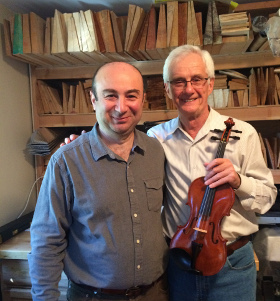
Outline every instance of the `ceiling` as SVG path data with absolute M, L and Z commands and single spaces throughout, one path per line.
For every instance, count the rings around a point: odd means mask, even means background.
M 123 15 L 127 15 L 128 11 L 128 5 L 133 4 L 137 5 L 141 7 L 147 11 L 155 1 L 160 2 L 157 0 L 93 0 L 0 0 L 0 4 L 2 4 L 11 10 L 16 13 L 26 13 L 33 12 L 44 18 L 54 16 L 54 10 L 57 9 L 62 13 L 74 12 L 82 10 L 84 11 L 90 9 L 94 11 L 99 11 L 103 9 L 107 9 L 112 10 L 119 16 Z M 234 0 L 239 4 L 244 3 L 259 2 L 264 0 Z M 207 3 L 211 0 L 198 0 L 198 2 L 205 2 Z M 220 0 L 220 2 L 229 3 L 229 0 Z M 161 2 L 165 2 L 164 0 Z

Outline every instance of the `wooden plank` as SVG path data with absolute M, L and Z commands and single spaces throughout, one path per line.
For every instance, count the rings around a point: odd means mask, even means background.
M 160 55 L 162 59 L 164 59 L 168 56 L 169 52 L 169 51 L 167 48 L 167 31 L 166 16 L 165 7 L 167 7 L 163 4 L 160 5 L 159 15 L 157 32 L 156 47 L 157 51 Z
M 41 96 L 41 101 L 45 115 L 46 114 L 52 113 L 51 108 L 49 102 L 49 101 L 46 97 L 45 88 L 44 90 L 44 85 L 45 83 L 43 81 L 39 80 L 37 80 L 37 84 L 40 96 Z
M 269 67 L 268 69 L 267 67 L 268 73 L 268 87 L 267 94 L 266 105 L 274 105 L 275 103 L 274 98 L 276 86 L 275 78 L 274 73 L 274 69 L 273 67 Z
M 249 48 L 248 47 L 248 51 L 258 51 L 261 46 L 267 41 L 267 37 L 266 36 L 262 36 L 262 35 L 258 33 L 254 35 L 254 39 L 251 44 Z
M 10 30 L 11 38 L 12 46 L 13 48 L 14 33 L 14 22 L 15 16 L 11 16 L 9 19 Z
M 268 68 L 266 68 L 265 75 L 263 72 L 263 89 L 261 97 L 261 105 L 265 105 L 267 97 L 268 87 Z
M 44 43 L 43 56 L 49 60 L 50 61 L 51 61 L 54 66 L 70 66 L 69 62 L 68 62 L 64 60 L 63 59 L 51 54 L 51 35 L 52 29 L 51 31 L 52 18 L 48 17 L 50 18 L 46 18 L 46 22 L 44 38 Z
M 98 42 L 96 30 L 93 16 L 93 12 L 90 10 L 88 10 L 84 12 L 85 21 L 86 21 L 91 40 L 92 47 L 93 48 L 89 47 L 89 51 L 99 51 L 99 47 Z
M 124 49 L 127 49 L 129 43 L 131 30 L 135 13 L 136 9 L 136 5 L 129 4 L 128 15 L 127 23 L 126 32 L 125 40 Z
M 203 36 L 202 21 L 202 13 L 200 12 L 196 13 L 195 12 L 195 16 L 198 30 L 199 38 L 200 43 L 199 46 L 203 46 Z
M 82 51 L 86 53 L 87 52 L 91 52 L 95 50 L 87 24 L 84 12 L 81 9 L 80 14 L 80 24 L 82 36 Z
M 146 45 L 146 51 L 150 57 L 154 60 L 158 60 L 162 58 L 160 56 L 156 49 L 156 13 L 155 8 L 156 7 L 152 6 L 149 13 L 149 19 L 147 36 Z
M 213 24 L 212 7 L 211 2 L 209 2 L 208 5 L 208 9 L 207 13 L 205 29 L 203 37 L 203 43 L 204 47 L 202 47 L 210 53 L 212 53 L 211 48 L 212 50 L 213 38 Z
M 174 7 L 173 2 L 167 2 L 167 10 L 166 14 L 167 20 L 167 47 L 169 47 L 171 39 L 173 23 L 174 13 Z
M 263 138 L 261 133 L 260 132 L 258 133 L 259 137 L 261 146 L 261 150 L 263 155 L 264 160 L 267 166 L 267 154 L 266 149 Z
M 220 24 L 217 10 L 216 3 L 215 1 L 212 1 L 212 12 L 213 30 L 213 44 L 220 44 L 222 43 L 221 28 Z
M 246 51 L 250 45 L 253 39 L 253 35 L 252 31 L 249 31 L 249 33 L 246 37 L 246 35 L 242 36 L 223 36 L 223 43 L 220 52 L 221 55 L 228 54 L 238 54 L 242 53 Z
M 251 12 L 260 11 L 264 12 L 264 10 L 275 10 L 275 12 L 279 9 L 280 5 L 280 0 L 273 0 L 269 1 L 256 2 L 244 3 L 240 3 L 234 10 L 235 13 L 241 12 L 245 12 L 249 11 Z
M 3 22 L 4 35 L 5 47 L 5 54 L 10 57 L 12 57 L 12 45 L 10 29 L 10 22 L 8 20 L 4 19 Z
M 124 48 L 125 40 L 126 31 L 128 16 L 119 16 L 117 20 L 118 25 L 120 33 L 121 41 Z
M 28 54 L 23 53 L 23 36 L 22 19 L 22 15 L 20 14 L 15 14 L 14 19 L 14 24 L 13 29 L 14 27 L 13 41 L 12 46 L 13 44 L 13 55 L 26 62 L 30 64 L 39 65 L 46 65 L 44 66 L 48 65 L 46 64 Z
M 67 46 L 66 48 L 66 43 L 65 34 L 63 31 L 62 21 L 61 20 L 61 15 L 62 15 L 56 8 L 54 15 L 54 23 L 52 37 L 52 44 L 51 42 L 52 48 L 52 53 L 62 53 L 66 52 Z
M 69 97 L 70 87 L 67 83 L 63 82 L 62 83 L 62 101 L 63 99 L 62 104 L 63 112 L 64 114 L 68 113 L 68 105 Z
M 31 43 L 32 53 L 39 54 L 43 54 L 44 50 L 44 42 L 45 24 L 45 20 L 34 13 L 32 12 L 28 15 L 30 15 L 30 23 L 31 39 Z
M 78 30 L 76 29 L 79 29 L 79 23 L 78 25 L 77 22 L 79 22 L 79 13 L 75 12 L 77 13 L 69 14 L 64 14 L 65 19 L 66 23 L 67 35 L 68 39 L 67 40 L 68 44 L 67 45 L 67 50 L 71 53 L 75 52 L 79 52 L 81 50 L 80 46 L 81 32 Z M 77 26 L 78 27 L 74 26 L 77 24 Z
M 131 52 L 130 53 L 131 56 L 137 60 L 142 61 L 148 60 L 147 59 L 147 57 L 145 57 L 149 55 L 144 56 L 139 50 L 140 44 L 143 36 L 144 30 L 147 34 L 147 22 L 149 15 L 149 13 L 147 13 L 143 22 L 143 24 L 140 30 L 137 38 L 133 47 L 133 51 Z M 144 44 L 144 50 L 145 48 L 145 42 Z
M 136 8 L 133 20 L 132 25 L 130 32 L 129 40 L 125 49 L 127 52 L 131 52 L 133 51 L 133 47 L 138 36 L 140 30 L 142 26 L 145 16 L 145 12 L 141 7 L 137 6 L 136 7 Z
M 141 54 L 142 56 L 146 58 L 146 60 L 152 60 L 152 59 L 146 51 L 146 46 L 148 30 L 149 23 L 149 19 L 150 11 L 146 16 L 145 20 L 144 21 L 143 29 L 138 49 L 134 49 L 134 52 Z
M 63 16 L 67 18 L 65 18 L 65 23 L 69 25 L 67 31 L 68 35 L 68 46 L 72 45 L 71 46 L 72 51 L 81 51 L 83 48 L 82 42 L 83 38 L 82 39 L 81 21 L 80 12 L 74 12 L 71 14 L 63 14 Z M 70 41 L 69 37 L 72 37 Z M 70 52 L 68 48 L 66 49 Z
M 278 99 L 278 103 L 279 105 L 280 95 L 280 82 L 278 74 L 275 74 L 275 77 L 276 89 L 278 97 L 279 101 Z
M 118 18 L 116 14 L 112 11 L 110 11 L 111 20 L 113 29 L 115 44 L 116 44 L 116 48 L 117 52 L 123 52 L 124 48 L 124 47 L 121 35 L 120 30 L 118 23 Z
M 48 18 L 48 25 L 45 20 L 36 14 L 32 12 L 29 14 L 30 24 L 30 31 L 31 41 L 32 57 L 41 60 L 42 64 L 55 65 L 70 65 L 65 61 L 57 58 L 51 55 L 50 50 L 50 43 L 51 43 L 50 39 L 51 31 L 50 33 L 51 27 L 51 20 L 52 19 Z
M 194 5 L 193 1 L 189 1 L 191 2 L 188 2 L 188 23 L 187 28 L 188 44 L 195 45 L 200 45 L 200 42 L 198 30 L 195 15 Z
M 81 14 L 78 12 L 76 12 L 72 14 L 63 14 L 65 20 L 67 32 L 67 49 L 70 54 L 74 57 L 80 60 L 81 62 L 91 64 L 96 62 L 95 59 L 85 53 L 86 51 L 88 54 L 88 50 L 87 43 L 85 40 L 85 33 L 84 33 L 82 28 L 83 26 L 81 22 Z M 85 51 L 82 51 L 83 47 Z
M 92 57 L 96 62 L 100 62 L 102 63 L 107 62 L 110 60 L 104 56 L 101 52 L 102 48 L 102 44 L 104 49 L 103 52 L 105 51 L 105 47 L 102 38 L 98 37 L 98 31 L 95 19 L 94 18 L 95 13 L 90 10 L 88 10 L 84 12 L 84 14 L 86 22 L 89 32 L 92 44 L 92 51 L 89 47 L 89 52 L 88 50 L 87 55 Z M 100 51 L 100 47 L 99 43 L 101 43 L 101 49 Z
M 248 35 L 249 31 L 249 28 L 247 27 L 241 27 L 239 28 L 234 29 L 230 29 L 224 30 L 222 27 L 221 35 L 224 36 L 235 36 L 244 35 Z
M 76 12 L 72 14 L 64 14 L 64 17 L 66 25 L 68 36 L 68 52 L 73 56 L 85 63 L 90 64 L 96 63 L 99 55 L 94 52 L 94 47 L 91 38 L 90 34 L 83 11 L 79 11 L 81 12 Z
M 253 68 L 251 69 L 251 73 L 249 77 L 249 106 L 257 106 L 257 94 L 256 77 L 255 72 Z
M 126 59 L 117 53 L 114 39 L 112 25 L 110 15 L 110 11 L 108 10 L 104 10 L 96 13 L 99 21 L 101 35 L 102 35 L 105 46 L 106 52 L 105 50 L 104 55 L 113 61 L 118 60 L 122 61 L 126 61 Z
M 167 40 L 167 45 L 169 48 L 171 50 L 178 46 L 178 2 L 176 1 L 172 2 L 167 2 L 167 11 L 169 10 L 168 6 L 171 5 L 173 8 L 170 10 L 173 11 L 172 26 L 171 35 L 169 39 L 169 44 L 168 41 L 168 37 Z M 167 21 L 168 23 L 168 20 Z
M 50 102 L 51 102 L 55 109 L 55 113 L 62 114 L 63 112 L 62 104 L 60 98 L 60 94 L 59 96 L 58 90 L 52 87 L 47 85 L 47 88 L 48 94 L 50 98 Z
M 188 6 L 187 2 L 181 2 L 183 3 L 178 3 L 178 44 L 179 46 L 183 45 L 187 43 L 187 18 L 188 14 L 187 9 L 188 11 Z
M 24 14 L 22 15 L 22 19 L 23 37 L 23 53 L 31 53 L 31 42 L 30 31 L 29 14 Z
M 268 167 L 274 169 L 276 169 L 276 164 L 274 154 L 268 138 L 266 138 L 264 137 L 263 139 L 265 147 L 266 147 L 267 155 L 267 159 Z
M 73 109 L 75 113 L 80 113 L 80 89 L 79 85 L 76 85 L 75 88 L 75 93 L 74 104 Z
M 52 32 L 52 41 L 51 46 L 52 44 L 51 52 L 52 54 L 61 58 L 71 64 L 76 65 L 80 65 L 84 62 L 74 56 L 69 54 L 67 51 L 67 30 L 65 20 L 63 14 L 56 9 L 55 12 L 53 21 Z
M 112 11 L 110 11 L 110 14 L 113 32 L 116 49 L 116 52 L 123 57 L 124 60 L 130 62 L 128 61 L 133 61 L 135 60 L 131 55 L 124 52 L 123 35 L 123 33 L 121 33 L 119 24 L 118 19 L 119 19 L 117 15 Z
M 74 113 L 74 106 L 75 98 L 76 90 L 76 86 L 72 85 L 70 85 L 69 93 L 68 108 L 68 110 L 67 108 L 68 113 Z

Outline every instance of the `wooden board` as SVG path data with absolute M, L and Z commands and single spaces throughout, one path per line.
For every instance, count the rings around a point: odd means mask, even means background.
M 149 13 L 149 20 L 148 27 L 146 44 L 146 48 L 145 50 L 148 54 L 153 60 L 157 60 L 161 59 L 161 57 L 157 51 L 156 48 L 156 13 L 155 8 L 156 7 L 152 6 Z
M 163 4 L 160 5 L 157 33 L 156 42 L 156 47 L 157 51 L 160 55 L 162 59 L 164 59 L 168 56 L 169 52 L 169 50 L 167 47 L 167 27 L 166 16 L 165 7 L 167 7 Z

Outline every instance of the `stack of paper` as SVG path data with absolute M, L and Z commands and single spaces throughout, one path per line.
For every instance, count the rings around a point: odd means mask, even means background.
M 47 128 L 39 128 L 39 129 L 32 133 L 31 137 L 27 145 L 27 149 L 31 154 L 36 155 L 44 156 L 50 154 L 52 150 L 56 147 L 61 143 L 62 143 L 65 137 L 69 136 L 69 132 L 70 131 L 65 128 L 57 129 L 56 127 L 55 131 Z

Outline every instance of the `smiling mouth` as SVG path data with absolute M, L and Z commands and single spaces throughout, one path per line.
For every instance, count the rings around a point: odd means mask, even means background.
M 128 117 L 113 117 L 113 118 L 116 122 L 121 123 L 127 121 Z
M 180 101 L 183 101 L 187 103 L 188 102 L 192 102 L 196 100 L 197 98 L 192 99 L 188 99 L 180 98 Z

